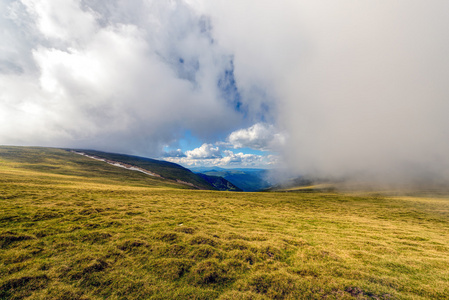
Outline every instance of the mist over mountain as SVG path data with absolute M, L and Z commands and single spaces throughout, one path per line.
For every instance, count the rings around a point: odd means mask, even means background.
M 296 61 L 292 56 L 286 58 L 296 62 L 296 67 L 291 68 L 283 88 L 282 122 L 290 134 L 284 153 L 288 169 L 299 171 L 303 174 L 385 184 L 411 185 L 429 183 L 447 184 L 449 177 L 449 123 L 447 118 L 449 89 L 449 62 L 444 55 L 449 49 L 449 37 L 441 31 L 448 21 L 444 16 L 449 7 L 448 2 L 436 1 L 428 6 L 420 1 L 398 1 L 387 3 L 344 1 L 328 2 L 304 5 L 298 18 L 308 29 L 298 27 L 300 31 L 307 34 L 307 43 Z

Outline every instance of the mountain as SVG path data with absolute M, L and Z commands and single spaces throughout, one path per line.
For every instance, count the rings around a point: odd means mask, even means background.
M 43 178 L 50 175 L 57 175 L 61 178 L 69 178 L 75 176 L 91 179 L 100 182 L 106 181 L 111 183 L 124 182 L 141 186 L 154 186 L 169 187 L 187 189 L 198 189 L 215 190 L 215 188 L 202 178 L 189 170 L 173 163 L 135 156 L 120 154 L 115 154 L 91 150 L 59 149 L 55 148 L 0 146 L 0 162 L 4 162 L 16 165 L 19 168 L 33 172 Z
M 82 154 L 91 158 L 102 159 L 109 163 L 117 165 L 117 163 L 122 164 L 132 170 L 139 171 L 149 171 L 153 175 L 165 179 L 175 181 L 179 183 L 189 185 L 198 189 L 208 189 L 212 190 L 215 189 L 209 182 L 186 168 L 174 163 L 137 156 L 122 154 L 111 153 L 93 150 L 75 149 L 67 149 L 75 153 Z
M 223 191 L 242 191 L 242 189 L 241 189 L 230 182 L 224 178 L 223 177 L 206 175 L 206 174 L 199 173 L 196 175 L 198 175 L 204 179 L 208 182 L 218 190 Z
M 248 192 L 261 190 L 269 188 L 272 184 L 267 180 L 267 177 L 269 170 L 263 169 L 238 168 L 236 169 L 226 169 L 213 167 L 211 168 L 203 168 L 203 172 L 202 170 L 201 173 L 209 176 L 216 176 L 221 177 L 232 183 L 232 184 L 241 189 Z M 199 168 L 192 169 L 197 172 Z

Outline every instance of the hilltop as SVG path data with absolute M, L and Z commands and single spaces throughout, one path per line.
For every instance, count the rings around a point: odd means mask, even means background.
M 154 160 L 141 157 L 119 154 L 115 154 L 90 150 L 81 150 L 33 147 L 24 147 L 2 146 L 0 149 L 0 158 L 6 163 L 13 164 L 16 168 L 32 171 L 36 174 L 41 173 L 46 175 L 49 174 L 69 176 L 78 176 L 82 178 L 119 182 L 145 186 L 160 186 L 175 187 L 185 189 L 215 189 L 200 177 L 179 165 L 167 162 Z M 120 168 L 111 164 L 114 163 L 122 163 L 134 168 Z M 151 173 L 153 176 L 141 172 L 141 170 L 145 170 Z M 99 160 L 98 158 L 107 159 L 109 163 Z M 81 153 L 93 156 L 91 157 L 79 155 Z M 136 172 L 135 168 L 140 168 L 140 172 Z
M 104 159 L 112 163 L 119 163 L 149 171 L 154 175 L 163 179 L 174 181 L 178 183 L 189 185 L 194 188 L 201 189 L 216 189 L 205 180 L 188 169 L 174 163 L 136 156 L 130 155 L 111 153 L 93 150 L 71 149 L 70 150 L 76 153 L 81 153 L 91 157 Z

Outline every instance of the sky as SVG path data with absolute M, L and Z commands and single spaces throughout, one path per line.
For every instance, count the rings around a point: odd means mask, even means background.
M 447 33 L 449 2 L 440 0 L 425 1 L 415 0 L 377 1 L 336 0 L 300 1 L 150 0 L 0 0 L 0 144 L 86 148 L 165 159 L 188 167 L 203 166 L 277 168 L 286 176 L 309 174 L 315 176 L 368 178 L 372 180 L 407 182 L 425 179 L 449 182 L 449 37 Z

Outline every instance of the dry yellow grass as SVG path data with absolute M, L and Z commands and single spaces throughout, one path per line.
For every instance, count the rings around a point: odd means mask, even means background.
M 118 170 L 96 165 L 74 165 L 71 172 L 64 167 L 65 155 L 61 154 L 61 160 L 36 164 L 30 169 L 22 162 L 0 156 L 0 269 L 0 299 L 296 299 L 449 299 L 449 197 L 394 197 L 323 192 L 241 193 L 187 190 Z

